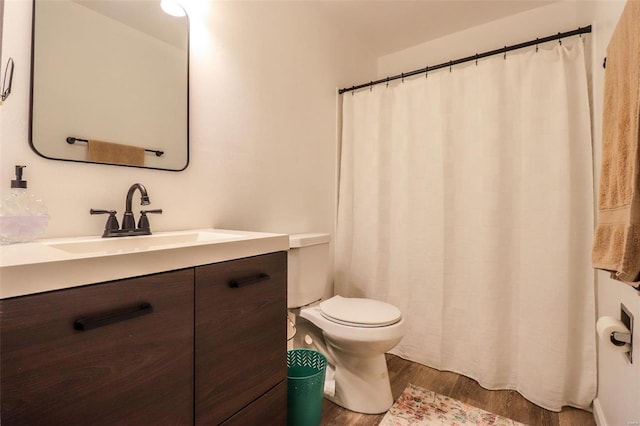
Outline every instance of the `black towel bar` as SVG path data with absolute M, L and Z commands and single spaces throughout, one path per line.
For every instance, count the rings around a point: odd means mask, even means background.
M 73 137 L 67 137 L 65 141 L 69 144 L 73 144 L 76 142 L 80 142 L 86 143 L 90 142 L 86 139 L 77 138 Z M 163 155 L 165 152 L 161 150 L 145 149 L 146 152 L 154 153 L 155 155 L 159 157 Z

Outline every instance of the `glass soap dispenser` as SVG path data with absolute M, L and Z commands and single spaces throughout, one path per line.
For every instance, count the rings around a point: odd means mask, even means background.
M 47 209 L 42 200 L 27 191 L 27 181 L 22 179 L 23 170 L 26 166 L 15 165 L 15 171 L 16 179 L 11 181 L 11 191 L 7 196 L 3 197 L 0 203 L 0 244 L 4 245 L 8 244 L 31 241 L 41 236 L 46 229 L 49 219 Z

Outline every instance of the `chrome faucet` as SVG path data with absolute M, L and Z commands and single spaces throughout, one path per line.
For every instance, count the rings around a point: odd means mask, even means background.
M 137 235 L 150 235 L 151 233 L 149 221 L 147 215 L 149 213 L 161 214 L 163 209 L 145 210 L 140 210 L 141 216 L 136 228 L 136 224 L 132 209 L 133 196 L 136 190 L 139 190 L 141 197 L 141 205 L 149 205 L 150 203 L 146 188 L 140 183 L 135 183 L 129 189 L 126 196 L 125 211 L 122 221 L 122 227 L 120 230 L 116 215 L 116 211 L 112 210 L 106 210 L 90 209 L 90 214 L 109 214 L 102 237 L 136 236 Z

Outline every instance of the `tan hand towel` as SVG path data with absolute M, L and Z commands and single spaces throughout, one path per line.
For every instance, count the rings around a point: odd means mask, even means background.
M 612 271 L 612 278 L 629 283 L 640 281 L 640 75 L 640 0 L 628 0 L 607 49 L 604 94 L 603 117 L 602 158 L 599 199 L 599 216 L 595 234 L 592 255 L 592 264 L 594 268 Z
M 143 166 L 145 162 L 145 152 L 144 148 L 95 140 L 88 140 L 87 160 L 93 162 L 139 166 Z

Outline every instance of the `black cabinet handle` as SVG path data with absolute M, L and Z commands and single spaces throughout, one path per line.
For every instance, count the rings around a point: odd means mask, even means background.
M 229 287 L 236 288 L 245 286 L 258 283 L 264 281 L 269 280 L 270 276 L 265 273 L 261 273 L 257 275 L 239 279 L 231 279 L 228 283 Z
M 75 330 L 86 331 L 111 324 L 149 314 L 153 312 L 153 306 L 145 302 L 138 305 L 98 315 L 79 318 L 74 321 L 73 326 Z

